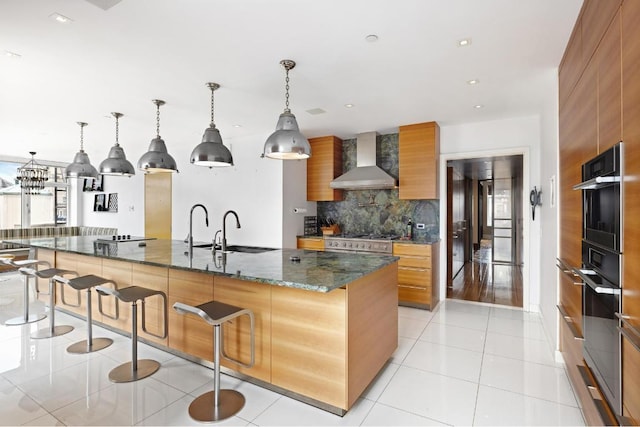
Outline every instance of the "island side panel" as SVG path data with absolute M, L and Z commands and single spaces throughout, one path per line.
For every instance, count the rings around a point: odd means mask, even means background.
M 398 345 L 398 303 L 397 280 L 397 262 L 353 282 L 347 286 L 348 324 L 348 406 L 351 407 L 393 354 Z
M 213 361 L 213 328 L 198 316 L 178 314 L 172 307 L 177 301 L 192 306 L 196 306 L 213 300 L 214 293 L 213 276 L 209 274 L 199 273 L 176 269 L 169 269 L 169 347 L 208 361 Z
M 214 300 L 253 311 L 255 319 L 255 365 L 250 369 L 222 359 L 222 365 L 228 368 L 267 382 L 271 382 L 271 294 L 272 286 L 261 283 L 245 281 L 221 276 L 214 276 Z M 224 348 L 227 355 L 232 358 L 241 360 L 244 364 L 250 362 L 250 321 L 248 316 L 241 316 L 223 325 Z
M 146 325 L 146 329 L 151 333 L 145 333 L 142 329 L 142 304 L 139 302 L 138 315 L 138 332 L 139 336 L 146 339 L 168 347 L 168 338 L 159 338 L 150 334 L 161 335 L 164 333 L 164 316 L 168 316 L 168 310 L 172 308 L 167 304 L 167 314 L 164 313 L 163 298 L 159 295 L 155 295 L 145 299 Z M 168 268 L 133 263 L 132 266 L 132 282 L 135 286 L 139 286 L 163 292 L 168 298 Z M 121 309 L 130 309 L 130 308 L 122 306 Z
M 132 270 L 132 263 L 124 261 L 109 259 L 102 259 L 102 274 L 100 276 L 106 279 L 112 280 L 117 284 L 117 288 L 120 289 L 135 285 L 139 285 L 144 287 L 144 284 L 137 284 L 133 283 Z M 101 316 L 104 324 L 111 326 L 124 331 L 130 333 L 132 328 L 131 315 L 132 310 L 131 303 L 123 303 L 110 296 L 102 296 L 103 304 L 103 309 L 111 313 L 115 313 L 114 307 L 116 303 L 119 304 L 119 316 L 117 320 L 112 319 L 106 316 Z M 94 312 L 97 312 L 97 304 L 93 306 Z M 139 312 L 141 311 L 141 307 L 138 303 Z M 110 283 L 103 286 L 112 286 Z M 97 293 L 94 289 L 91 293 Z
M 285 287 L 273 287 L 272 292 L 272 384 L 342 409 L 347 409 L 347 365 L 346 354 L 347 336 L 346 289 L 340 288 L 327 293 L 321 293 Z

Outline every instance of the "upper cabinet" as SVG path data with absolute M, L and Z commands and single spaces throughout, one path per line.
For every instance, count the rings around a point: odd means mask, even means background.
M 438 181 L 439 147 L 439 125 L 435 122 L 423 123 L 403 126 L 399 126 L 399 198 L 412 200 L 423 199 L 437 199 L 439 195 Z
M 614 16 L 598 47 L 596 54 L 598 71 L 598 122 L 598 153 L 604 152 L 622 139 L 622 86 L 621 81 L 622 77 L 621 60 L 621 20 L 619 10 Z
M 338 201 L 342 200 L 343 194 L 342 190 L 337 190 L 330 188 L 329 184 L 334 179 L 342 174 L 342 140 L 334 136 L 324 136 L 326 137 L 310 138 L 309 142 L 311 146 L 312 154 L 310 158 L 306 161 L 307 165 L 307 201 Z

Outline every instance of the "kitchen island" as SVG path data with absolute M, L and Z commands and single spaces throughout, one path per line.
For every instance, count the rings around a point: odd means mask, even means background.
M 169 301 L 167 338 L 160 339 L 139 330 L 140 338 L 158 347 L 210 366 L 213 358 L 213 329 L 199 318 L 177 314 L 170 307 L 176 302 L 196 305 L 213 300 L 251 309 L 256 317 L 255 341 L 256 351 L 255 366 L 246 368 L 224 361 L 224 371 L 341 415 L 351 407 L 394 352 L 398 344 L 397 313 L 397 258 L 390 256 L 351 254 L 282 249 L 253 253 L 233 252 L 224 254 L 194 247 L 192 258 L 187 255 L 187 246 L 181 241 L 157 240 L 113 242 L 99 239 L 95 236 L 14 239 L 11 243 L 36 248 L 38 260 L 47 260 L 57 267 L 76 271 L 80 274 L 95 274 L 115 281 L 120 288 L 136 285 L 164 291 Z M 250 345 L 248 319 L 239 319 L 224 326 L 224 350 L 232 357 L 248 361 Z M 95 312 L 94 321 L 124 333 L 131 333 L 130 308 L 121 305 L 118 320 Z M 160 333 L 164 323 L 160 297 L 146 303 L 147 331 Z M 63 304 L 59 289 L 57 306 L 82 317 L 86 311 L 84 300 L 78 308 Z M 106 314 L 115 315 L 114 300 L 104 301 L 103 309 Z M 77 302 L 72 290 L 66 289 L 66 303 Z

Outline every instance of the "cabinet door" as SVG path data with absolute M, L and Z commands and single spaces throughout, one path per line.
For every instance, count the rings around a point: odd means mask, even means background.
M 585 63 L 589 61 L 601 41 L 602 34 L 604 34 L 614 16 L 618 11 L 622 0 L 586 0 L 584 3 L 581 17 L 582 25 L 583 55 Z
M 622 103 L 621 80 L 622 76 L 621 61 L 621 24 L 620 13 L 616 13 L 597 50 L 598 80 L 598 153 L 602 152 L 614 145 L 622 139 Z
M 309 140 L 312 151 L 312 155 L 307 161 L 307 200 L 312 201 L 338 201 L 342 200 L 343 194 L 342 190 L 333 190 L 329 185 L 332 180 L 342 174 L 342 140 L 334 136 L 327 136 L 325 137 L 313 138 Z
M 559 68 L 559 103 L 561 109 L 571 94 L 584 68 L 584 63 L 583 58 L 581 20 L 579 19 L 576 23 L 573 32 L 569 41 Z
M 435 199 L 439 198 L 438 185 L 439 141 L 439 125 L 435 122 L 431 122 L 399 127 L 399 198 L 412 200 L 423 199 Z
M 625 0 L 622 6 L 622 53 L 623 75 L 623 138 L 625 143 L 624 206 L 623 287 L 622 309 L 624 314 L 630 316 L 629 322 L 636 328 L 640 328 L 640 270 L 640 196 L 640 124 L 640 81 L 637 76 L 640 69 L 640 2 L 636 0 Z M 639 371 L 640 359 L 629 346 L 624 346 L 623 361 L 623 403 L 625 415 L 634 419 L 636 423 L 640 422 L 640 376 Z

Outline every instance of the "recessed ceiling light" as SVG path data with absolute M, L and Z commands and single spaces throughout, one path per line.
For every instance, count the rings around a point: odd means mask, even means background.
M 370 34 L 366 36 L 365 39 L 367 42 L 371 42 L 372 43 L 378 41 L 379 37 L 377 35 L 373 34 Z
M 479 83 L 480 81 L 477 79 L 471 79 L 473 80 L 469 80 L 466 82 L 470 85 L 475 85 Z
M 484 107 L 484 105 L 480 104 L 476 104 L 478 105 L 474 105 L 475 110 L 476 109 L 480 109 Z
M 306 112 L 312 115 L 317 115 L 326 113 L 326 111 L 320 108 L 312 108 L 314 109 L 306 110 Z
M 471 45 L 471 38 L 465 38 L 467 39 L 462 39 L 457 42 L 458 47 L 465 47 Z
M 349 108 L 353 108 L 354 106 L 354 104 L 348 103 L 343 105 L 345 106 L 343 107 Z
M 243 126 L 239 124 L 234 124 L 233 127 L 236 128 L 240 128 Z
M 70 18 L 56 12 L 57 13 L 52 13 L 49 17 L 59 23 L 65 24 L 73 22 L 74 21 Z
M 13 52 L 5 50 L 4 52 L 5 56 L 16 59 L 18 59 L 22 57 L 20 54 Z

